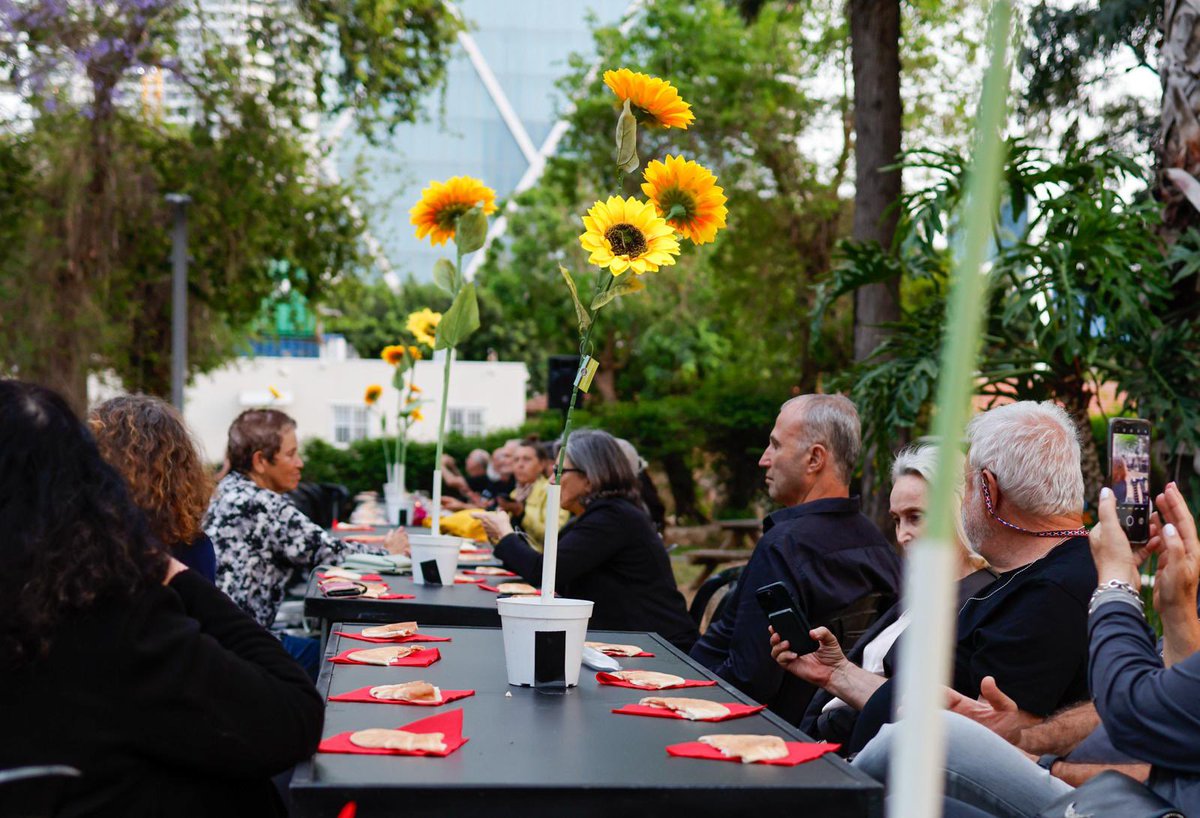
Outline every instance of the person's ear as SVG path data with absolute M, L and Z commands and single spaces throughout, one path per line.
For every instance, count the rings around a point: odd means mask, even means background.
M 986 486 L 987 491 L 990 496 L 994 510 L 999 513 L 1002 501 L 1002 496 L 996 478 L 990 471 L 984 469 L 980 471 L 980 483 L 981 487 Z
M 253 452 L 251 464 L 251 471 L 256 474 L 262 474 L 271 463 L 266 457 L 262 450 Z
M 822 444 L 818 443 L 812 445 L 809 450 L 808 457 L 808 472 L 815 473 L 822 471 L 829 462 L 829 454 L 826 448 Z

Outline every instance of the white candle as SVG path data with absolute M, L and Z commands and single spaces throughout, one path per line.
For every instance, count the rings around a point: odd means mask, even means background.
M 431 513 L 432 520 L 431 533 L 434 535 L 440 535 L 441 502 L 442 488 L 442 472 L 440 468 L 434 469 L 433 478 L 432 508 Z

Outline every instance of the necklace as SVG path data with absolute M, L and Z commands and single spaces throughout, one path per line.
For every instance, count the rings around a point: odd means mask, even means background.
M 960 616 L 968 604 L 973 601 L 985 601 L 1006 587 L 1019 575 L 1042 560 L 1065 542 L 1072 537 L 1063 537 L 1059 542 L 1055 544 L 1043 554 L 1039 557 L 1007 575 L 1005 581 L 997 587 L 991 587 L 985 595 L 976 597 L 972 597 L 965 600 L 959 611 Z

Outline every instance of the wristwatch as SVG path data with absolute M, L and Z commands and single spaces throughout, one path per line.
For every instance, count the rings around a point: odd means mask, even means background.
M 1038 766 L 1053 774 L 1052 771 L 1053 765 L 1057 762 L 1061 760 L 1061 756 L 1053 753 L 1048 753 L 1041 756 L 1037 761 Z

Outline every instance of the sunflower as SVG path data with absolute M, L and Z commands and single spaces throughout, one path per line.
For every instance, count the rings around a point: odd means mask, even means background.
M 419 347 L 410 345 L 408 348 L 408 354 L 414 361 L 423 360 L 423 354 Z M 418 391 L 417 387 L 413 386 L 412 389 Z
M 273 385 L 268 385 L 268 391 L 274 400 L 278 400 L 282 398 L 281 392 Z
M 441 313 L 434 312 L 427 307 L 421 310 L 410 314 L 407 320 L 407 329 L 416 339 L 420 343 L 433 347 L 435 343 L 435 331 L 442 317 Z
M 719 229 L 725 227 L 727 211 L 723 189 L 716 185 L 716 177 L 707 169 L 693 161 L 668 155 L 664 161 L 654 160 L 645 167 L 642 191 L 654 205 L 658 213 L 677 231 L 697 244 L 711 242 Z
M 388 345 L 383 350 L 381 354 L 382 359 L 392 366 L 396 366 L 402 363 L 406 353 L 406 347 L 402 345 Z
M 408 388 L 411 393 L 418 394 L 424 391 L 414 383 L 410 383 Z M 419 358 L 419 350 L 417 350 L 418 356 Z M 416 349 L 415 347 L 412 349 Z
M 422 413 L 419 409 L 414 409 L 410 414 L 411 422 L 419 422 L 424 420 L 424 417 Z
M 416 235 L 419 240 L 428 236 L 433 245 L 440 245 L 455 237 L 456 225 L 459 217 L 476 205 L 482 205 L 484 213 L 489 215 L 496 210 L 495 192 L 476 179 L 466 176 L 456 176 L 444 182 L 433 181 L 423 190 L 420 201 L 410 209 L 410 222 L 417 227 Z
M 365 391 L 364 398 L 365 403 L 369 406 L 374 404 L 378 401 L 382 394 L 383 389 L 381 385 L 374 384 L 368 386 Z
M 654 205 L 632 198 L 611 197 L 605 202 L 596 202 L 582 220 L 587 232 L 579 236 L 582 247 L 590 252 L 589 263 L 610 269 L 615 277 L 629 270 L 638 275 L 659 270 L 660 266 L 673 265 L 681 249 L 670 225 L 654 212 Z
M 627 100 L 646 117 L 638 117 L 639 121 L 648 121 L 666 128 L 677 127 L 685 130 L 694 119 L 690 105 L 683 100 L 677 90 L 667 81 L 623 68 L 616 71 L 605 71 L 604 82 L 616 95 L 622 103 Z

